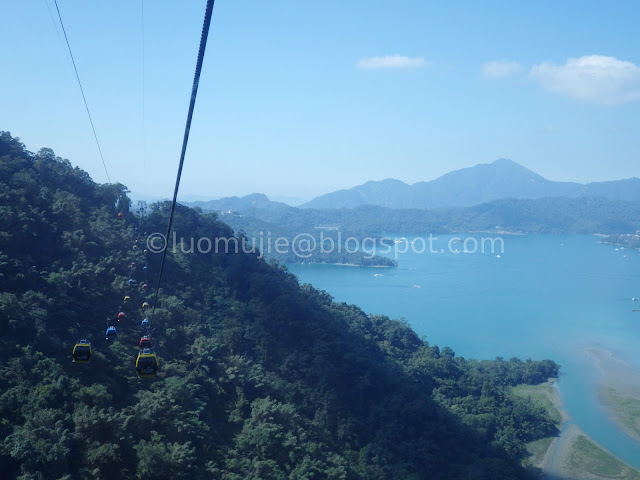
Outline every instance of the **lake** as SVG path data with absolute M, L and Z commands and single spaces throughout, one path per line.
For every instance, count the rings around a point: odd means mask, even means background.
M 631 297 L 640 297 L 640 252 L 599 243 L 599 237 L 584 235 L 502 235 L 504 250 L 454 254 L 449 248 L 462 252 L 463 244 L 450 242 L 451 235 L 436 235 L 432 249 L 418 241 L 406 253 L 398 255 L 398 268 L 378 268 L 315 264 L 292 264 L 287 266 L 299 279 L 331 294 L 336 300 L 356 304 L 368 313 L 383 314 L 393 318 L 404 318 L 416 332 L 431 344 L 451 347 L 458 356 L 481 359 L 506 358 L 553 359 L 563 367 L 558 385 L 567 412 L 575 423 L 597 442 L 634 467 L 640 468 L 640 444 L 621 431 L 609 418 L 597 398 L 599 374 L 597 365 L 586 351 L 593 346 L 609 351 L 632 366 L 640 367 L 640 313 L 631 310 L 640 307 Z M 483 233 L 461 236 L 474 238 L 480 246 Z M 466 242 L 470 251 L 474 250 L 475 242 Z M 408 235 L 408 241 L 420 236 Z

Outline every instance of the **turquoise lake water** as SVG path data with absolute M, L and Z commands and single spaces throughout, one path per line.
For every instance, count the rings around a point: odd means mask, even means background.
M 563 366 L 558 384 L 566 410 L 574 422 L 597 442 L 636 468 L 640 468 L 640 444 L 617 428 L 597 400 L 598 369 L 585 350 L 590 347 L 603 348 L 632 365 L 640 367 L 640 312 L 631 312 L 640 302 L 633 302 L 631 297 L 640 297 L 640 252 L 599 243 L 599 237 L 583 235 L 503 235 L 504 251 L 484 252 L 454 254 L 448 249 L 451 236 L 439 235 L 432 243 L 437 253 L 431 253 L 427 245 L 425 253 L 415 253 L 424 249 L 420 241 L 398 257 L 398 268 L 377 268 L 314 264 L 294 264 L 287 266 L 301 281 L 327 291 L 337 300 L 356 304 L 366 312 L 384 314 L 393 318 L 404 318 L 420 336 L 425 336 L 428 343 L 451 347 L 460 357 L 485 359 L 519 357 L 537 360 L 551 358 Z M 463 250 L 463 244 L 451 244 L 457 250 Z M 479 243 L 484 235 L 472 234 Z M 468 248 L 473 251 L 474 243 L 468 242 Z M 418 236 L 407 235 L 409 242 Z

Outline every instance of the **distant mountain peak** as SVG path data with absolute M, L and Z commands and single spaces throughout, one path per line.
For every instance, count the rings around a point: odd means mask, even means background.
M 548 197 L 575 197 L 585 195 L 592 195 L 615 200 L 640 201 L 640 181 L 626 180 L 611 182 L 594 182 L 586 185 L 572 182 L 552 182 L 511 159 L 499 158 L 492 162 L 452 171 L 430 181 L 424 181 L 409 185 L 399 180 L 389 178 L 381 181 L 370 181 L 355 187 L 330 193 L 318 197 L 300 206 L 307 208 L 353 208 L 363 205 L 373 205 L 394 208 L 432 208 L 456 206 L 463 207 L 504 199 L 532 199 Z
M 374 183 L 380 184 L 384 184 L 405 185 L 409 185 L 404 182 L 400 180 L 392 178 L 387 178 L 380 181 L 369 181 L 364 184 L 376 184 Z
M 544 178 L 539 175 L 526 167 L 510 159 L 500 158 L 486 165 L 487 165 L 502 169 L 510 169 L 516 171 L 529 172 L 529 173 L 538 177 Z
M 222 198 L 217 200 L 188 202 L 181 202 L 188 206 L 197 207 L 207 211 L 218 211 L 247 212 L 256 209 L 288 209 L 293 208 L 283 203 L 271 201 L 264 193 L 254 193 L 241 197 L 235 196 Z
M 261 193 L 253 193 L 242 197 L 240 197 L 240 199 L 248 202 L 255 203 L 269 203 L 270 199 L 265 194 Z
M 524 167 L 518 163 L 510 159 L 504 158 L 500 158 L 495 160 L 490 164 L 497 165 L 514 165 L 525 168 L 526 167 Z

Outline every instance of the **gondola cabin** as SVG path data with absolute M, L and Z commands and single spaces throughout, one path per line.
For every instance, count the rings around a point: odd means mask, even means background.
M 150 326 L 150 321 L 146 318 L 141 321 L 141 327 L 145 328 L 149 328 Z
M 151 349 L 143 349 L 138 355 L 136 362 L 136 370 L 138 377 L 143 378 L 148 378 L 156 376 L 159 366 L 157 357 L 155 353 L 151 353 Z
M 152 343 L 150 337 L 146 336 L 142 336 L 139 342 L 139 346 L 140 350 L 149 349 L 152 347 Z
M 91 346 L 86 339 L 82 339 L 74 346 L 72 354 L 72 358 L 74 363 L 89 363 L 92 355 L 92 351 Z
M 116 328 L 113 326 L 109 326 L 111 327 L 108 327 L 105 333 L 106 339 L 109 340 L 115 338 L 117 334 Z

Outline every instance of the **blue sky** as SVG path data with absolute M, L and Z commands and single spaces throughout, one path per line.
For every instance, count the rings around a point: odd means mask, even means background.
M 637 32 L 640 5 L 637 1 L 601 2 L 428 2 L 420 0 L 376 1 L 263 1 L 217 0 L 181 186 L 181 197 L 199 196 L 207 198 L 263 192 L 274 198 L 294 197 L 306 199 L 333 190 L 391 177 L 410 183 L 430 179 L 455 169 L 508 157 L 550 179 L 586 182 L 638 176 L 640 133 L 640 36 Z M 201 29 L 205 0 L 58 0 L 111 178 L 146 196 L 169 197 L 172 193 Z M 0 70 L 0 128 L 20 137 L 32 152 L 45 145 L 89 172 L 98 183 L 107 181 L 71 67 L 49 8 L 55 17 L 54 0 L 7 0 L 0 17 L 0 42 L 4 46 Z

